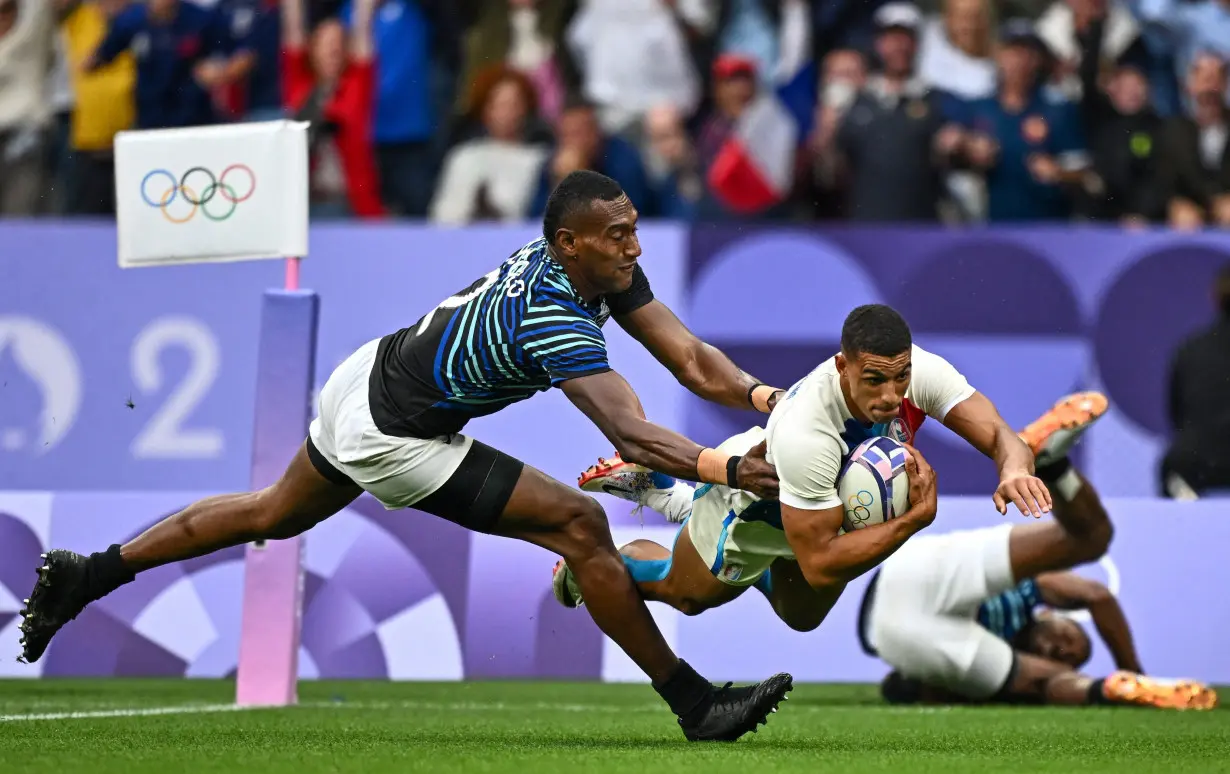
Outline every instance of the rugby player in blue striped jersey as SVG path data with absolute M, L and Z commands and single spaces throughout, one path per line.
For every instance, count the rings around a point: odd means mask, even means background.
M 614 545 L 602 507 L 594 499 L 462 433 L 467 422 L 557 386 L 629 460 L 684 480 L 724 484 L 775 499 L 778 480 L 761 444 L 743 456 L 703 447 L 646 419 L 636 394 L 609 364 L 601 326 L 611 316 L 693 392 L 718 404 L 770 411 L 781 391 L 756 382 L 716 349 L 698 340 L 653 294 L 638 261 L 637 211 L 614 180 L 585 170 L 566 177 L 552 193 L 544 216 L 544 234 L 459 293 L 446 299 L 411 326 L 363 345 L 335 370 L 320 393 L 319 415 L 282 478 L 264 491 L 206 498 L 163 520 L 128 543 L 86 556 L 60 549 L 48 552 L 22 616 L 22 656 L 30 663 L 41 657 L 55 633 L 89 604 L 134 579 L 138 572 L 256 540 L 292 537 L 329 518 L 366 491 L 390 509 L 413 507 L 477 531 L 520 539 L 555 552 L 568 563 L 596 624 L 645 671 L 690 740 L 734 740 L 763 723 L 791 688 L 791 675 L 779 674 L 751 686 L 717 688 L 674 654 L 650 615 Z

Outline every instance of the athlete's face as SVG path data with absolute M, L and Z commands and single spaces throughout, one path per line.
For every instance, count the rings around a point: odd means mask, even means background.
M 1069 619 L 1053 615 L 1044 615 L 1038 619 L 1030 629 L 1028 637 L 1028 650 L 1038 656 L 1063 663 L 1074 668 L 1081 668 L 1091 657 L 1091 644 L 1089 638 L 1081 627 Z
M 898 355 L 886 356 L 863 353 L 851 356 L 841 353 L 836 356 L 836 365 L 841 377 L 849 408 L 857 419 L 874 423 L 887 423 L 898 415 L 911 379 L 911 349 Z
M 586 213 L 576 215 L 573 220 L 574 229 L 562 230 L 557 242 L 566 259 L 573 259 L 578 272 L 589 290 L 600 295 L 618 293 L 626 290 L 631 286 L 634 269 L 642 252 L 637 233 L 638 213 L 626 195 L 612 201 L 595 200 Z

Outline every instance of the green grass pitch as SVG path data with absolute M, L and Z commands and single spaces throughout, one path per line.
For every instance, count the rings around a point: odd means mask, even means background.
M 881 705 L 873 685 L 800 685 L 761 731 L 733 744 L 686 743 L 670 715 L 648 686 L 537 682 L 419 683 L 359 682 L 304 682 L 297 708 L 233 711 L 234 684 L 220 680 L 0 680 L 0 772 L 123 774 L 189 772 L 304 774 L 315 772 L 456 772 L 605 774 L 609 772 L 704 772 L 708 774 L 795 772 L 926 774 L 1053 772 L 1060 774 L 1160 772 L 1230 772 L 1230 712 L 1167 712 L 1122 708 L 897 708 Z

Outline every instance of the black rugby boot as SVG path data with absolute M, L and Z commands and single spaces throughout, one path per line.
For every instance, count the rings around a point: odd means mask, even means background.
M 758 727 L 766 723 L 769 715 L 777 711 L 778 704 L 788 698 L 787 694 L 792 688 L 792 675 L 780 673 L 758 683 L 733 689 L 730 683 L 719 689 L 715 689 L 707 701 L 678 721 L 688 741 L 734 741 L 749 732 L 756 732 Z

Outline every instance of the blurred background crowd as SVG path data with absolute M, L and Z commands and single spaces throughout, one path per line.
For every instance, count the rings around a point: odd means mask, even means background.
M 645 217 L 701 221 L 747 219 L 979 223 L 1093 220 L 1133 227 L 1158 222 L 1184 228 L 1230 224 L 1230 154 L 1227 147 L 1227 60 L 1230 56 L 1230 0 L 923 0 L 916 4 L 878 0 L 0 0 L 0 216 L 107 215 L 114 211 L 112 140 L 118 131 L 288 117 L 311 120 L 313 218 L 413 217 L 451 224 L 539 217 L 552 182 L 576 168 L 596 169 L 618 179 Z

